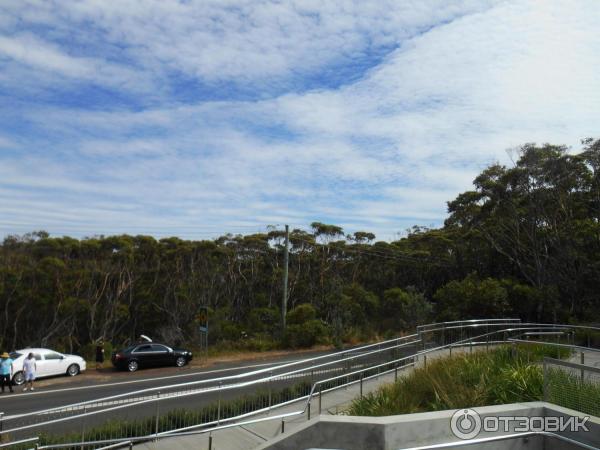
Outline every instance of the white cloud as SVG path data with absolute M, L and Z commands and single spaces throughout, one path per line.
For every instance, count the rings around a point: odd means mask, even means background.
M 291 84 L 279 96 L 257 100 L 195 101 L 182 105 L 168 97 L 157 106 L 135 111 L 116 108 L 100 111 L 51 106 L 19 110 L 37 134 L 25 138 L 38 153 L 29 157 L 11 154 L 0 159 L 0 184 L 12 187 L 0 193 L 0 211 L 28 227 L 79 230 L 81 234 L 101 233 L 118 228 L 194 236 L 192 229 L 250 226 L 253 230 L 272 222 L 308 225 L 316 219 L 374 231 L 382 239 L 414 224 L 441 224 L 447 201 L 466 188 L 485 165 L 497 160 L 509 162 L 504 149 L 532 141 L 577 145 L 580 138 L 597 135 L 600 118 L 600 80 L 593 70 L 600 64 L 600 35 L 595 31 L 600 15 L 593 1 L 576 4 L 511 1 L 496 5 L 394 2 L 380 7 L 378 3 L 298 3 L 216 2 L 122 2 L 79 2 L 73 7 L 41 2 L 42 18 L 26 17 L 29 21 L 76 23 L 93 19 L 94 33 L 109 43 L 123 42 L 124 53 L 155 80 L 171 68 L 204 81 L 228 80 L 254 87 L 278 77 Z M 41 54 L 18 48 L 24 37 L 0 41 L 15 60 L 73 78 L 99 79 L 95 69 L 104 56 L 77 55 L 57 46 L 40 44 Z M 396 46 L 377 66 L 338 88 L 295 89 L 291 79 L 315 72 L 326 78 L 329 65 L 387 45 Z M 136 80 L 137 74 L 127 73 L 121 79 Z M 105 76 L 108 84 L 121 77 Z

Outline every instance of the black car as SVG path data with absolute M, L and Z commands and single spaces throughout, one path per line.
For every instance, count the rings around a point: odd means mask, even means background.
M 163 344 L 154 342 L 150 343 L 139 343 L 113 353 L 111 359 L 114 366 L 120 369 L 126 369 L 132 373 L 141 367 L 147 367 L 166 366 L 173 365 L 178 367 L 182 367 L 192 360 L 192 352 L 182 349 L 172 348 Z

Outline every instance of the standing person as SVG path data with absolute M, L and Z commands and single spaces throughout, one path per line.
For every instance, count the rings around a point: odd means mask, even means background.
M 104 347 L 103 342 L 101 339 L 96 347 L 96 370 L 98 370 L 103 367 L 104 359 Z
M 32 391 L 34 390 L 33 383 L 35 379 L 36 369 L 36 361 L 33 353 L 29 353 L 27 357 L 23 363 L 23 370 L 25 377 L 25 386 L 23 390 L 27 392 L 27 383 L 29 383 L 30 389 Z
M 12 383 L 12 377 L 13 361 L 8 353 L 4 351 L 1 356 L 0 365 L 0 370 L 2 393 L 6 392 L 5 391 L 5 386 L 7 385 L 11 393 L 13 392 Z

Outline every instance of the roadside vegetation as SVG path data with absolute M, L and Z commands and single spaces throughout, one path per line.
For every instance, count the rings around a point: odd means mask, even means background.
M 443 410 L 541 400 L 543 395 L 543 372 L 540 363 L 544 356 L 557 357 L 566 357 L 569 352 L 549 346 L 519 345 L 515 353 L 512 346 L 502 346 L 488 352 L 479 351 L 440 358 L 429 362 L 426 367 L 420 367 L 400 379 L 395 383 L 384 386 L 375 392 L 354 400 L 348 411 L 348 415 L 379 416 Z
M 51 237 L 44 231 L 6 237 L 0 245 L 0 349 L 10 350 L 36 345 L 93 358 L 95 343 L 102 338 L 107 351 L 128 344 L 142 334 L 170 344 L 194 348 L 200 340 L 198 314 L 202 306 L 209 307 L 209 345 L 217 350 L 260 351 L 287 348 L 304 348 L 320 344 L 337 346 L 400 334 L 426 322 L 487 317 L 518 317 L 526 321 L 582 323 L 596 321 L 600 294 L 600 140 L 587 140 L 578 155 L 561 146 L 528 144 L 521 147 L 512 166 L 490 165 L 475 178 L 473 188 L 448 201 L 448 217 L 441 228 L 413 227 L 393 242 L 380 241 L 369 231 L 346 232 L 339 226 L 314 221 L 308 231 L 295 229 L 290 232 L 288 328 L 281 333 L 281 313 L 284 231 L 274 228 L 254 235 L 225 235 L 213 240 L 192 241 L 171 237 L 158 240 L 149 236 L 92 236 L 87 238 Z
M 311 389 L 310 383 L 301 382 L 289 387 L 278 389 L 272 389 L 270 393 L 267 389 L 262 389 L 251 395 L 245 395 L 233 400 L 224 400 L 219 403 L 215 402 L 196 408 L 178 408 L 159 414 L 158 432 L 168 431 L 194 425 L 209 424 L 216 425 L 217 420 L 224 421 L 228 418 L 269 407 L 269 401 L 273 404 L 280 403 L 307 395 Z M 141 419 L 109 419 L 103 425 L 85 429 L 83 438 L 88 441 L 147 436 L 156 433 L 156 417 L 152 415 Z M 82 432 L 64 433 L 66 434 L 40 434 L 40 445 L 46 445 L 82 442 Z M 154 411 L 154 405 L 149 405 L 149 410 Z M 79 444 L 72 448 L 80 448 Z M 199 426 L 196 430 L 202 430 Z M 78 427 L 79 423 L 73 426 Z M 160 407 L 164 408 L 165 404 Z

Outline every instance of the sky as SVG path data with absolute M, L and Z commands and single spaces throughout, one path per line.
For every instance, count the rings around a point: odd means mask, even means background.
M 441 226 L 447 213 L 447 202 L 470 187 L 477 174 L 491 163 L 511 164 L 512 150 L 527 142 L 563 144 L 578 152 L 581 138 L 600 137 L 600 10 L 597 1 L 441 0 L 346 1 L 188 0 L 0 0 L 0 237 L 38 230 L 77 237 L 126 233 L 204 239 L 230 233 L 264 232 L 269 225 L 306 229 L 314 221 L 341 225 L 347 233 L 363 230 L 374 232 L 380 240 L 394 240 L 412 225 Z

